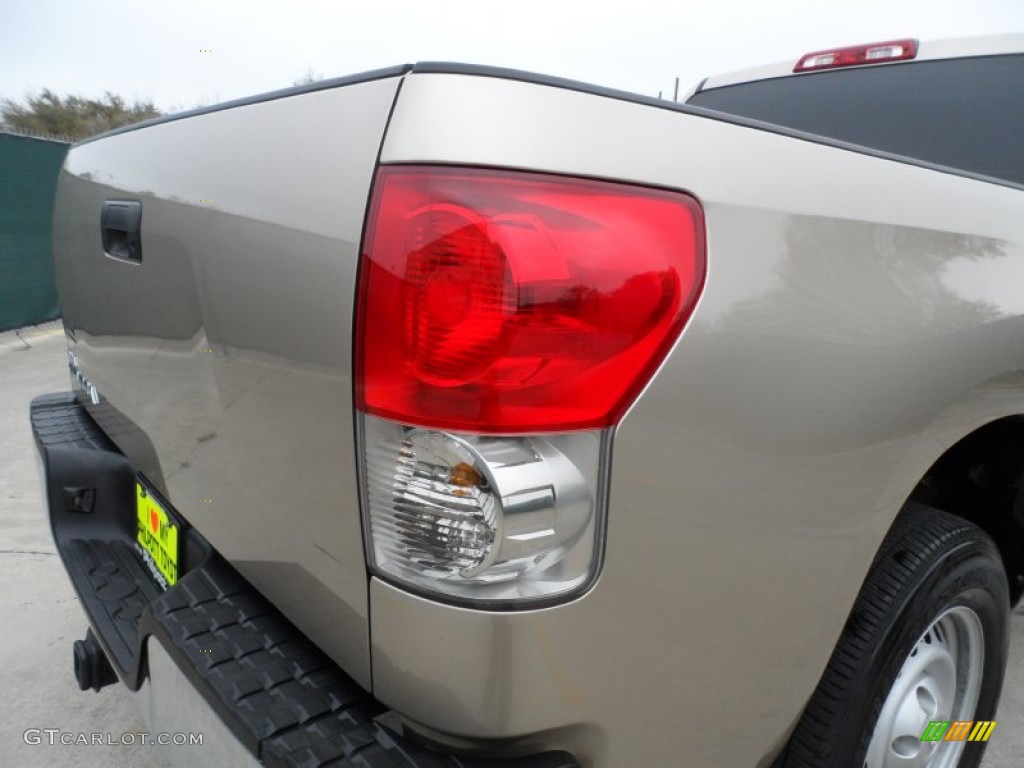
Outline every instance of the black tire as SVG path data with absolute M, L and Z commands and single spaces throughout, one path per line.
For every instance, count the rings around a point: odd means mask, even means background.
M 980 692 L 973 716 L 961 720 L 994 720 L 1007 659 L 1009 597 L 1005 573 L 996 546 L 984 531 L 964 519 L 911 502 L 901 511 L 888 534 L 863 585 L 829 663 L 794 732 L 779 765 L 785 768 L 864 768 L 867 750 L 884 704 L 911 653 L 938 618 L 951 608 L 961 615 L 970 615 L 956 606 L 968 607 L 980 620 L 983 639 L 975 645 L 984 648 Z M 982 742 L 967 742 L 958 768 L 974 768 L 980 761 L 986 744 Z M 943 749 L 958 747 L 954 743 L 939 743 L 931 760 Z

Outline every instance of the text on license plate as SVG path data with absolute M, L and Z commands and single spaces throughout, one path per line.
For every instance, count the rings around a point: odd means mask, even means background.
M 170 518 L 167 512 L 156 499 L 141 483 L 136 482 L 137 530 L 137 541 L 155 579 L 165 588 L 174 585 L 178 579 L 178 527 Z

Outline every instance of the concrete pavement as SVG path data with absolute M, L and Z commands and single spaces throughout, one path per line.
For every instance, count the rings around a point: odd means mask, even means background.
M 153 746 L 78 745 L 48 744 L 49 735 L 39 733 L 40 744 L 26 744 L 25 732 L 30 729 L 58 729 L 66 733 L 110 733 L 116 736 L 146 730 L 122 687 L 110 686 L 97 693 L 79 691 L 72 673 L 71 644 L 85 635 L 86 621 L 54 548 L 47 522 L 28 417 L 29 402 L 39 393 L 69 390 L 63 331 L 58 323 L 21 331 L 24 341 L 13 333 L 0 334 L 0 628 L 0 657 L 4 664 L 2 696 L 0 700 L 0 766 L 59 768 L 77 766 L 171 766 Z
M 72 675 L 71 642 L 84 636 L 85 619 L 54 548 L 46 519 L 28 417 L 29 402 L 35 395 L 69 389 L 64 340 L 59 323 L 21 332 L 25 342 L 13 333 L 0 334 L 0 629 L 0 657 L 4 664 L 2 696 L 0 700 L 0 767 L 49 768 L 106 766 L 171 766 L 171 747 L 47 744 L 47 734 L 40 734 L 40 744 L 26 744 L 25 732 L 30 729 L 57 729 L 66 733 L 131 734 L 146 730 L 123 686 L 111 686 L 98 693 L 79 692 Z M 1017 768 L 1024 757 L 1024 605 L 1013 614 L 1010 666 L 995 730 L 982 768 Z

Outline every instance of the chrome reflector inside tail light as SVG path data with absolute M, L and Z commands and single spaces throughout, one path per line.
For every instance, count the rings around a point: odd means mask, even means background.
M 364 508 L 368 510 L 370 564 L 378 571 L 409 586 L 468 600 L 533 600 L 565 594 L 585 584 L 593 571 L 597 546 L 598 487 L 602 434 L 596 431 L 544 436 L 484 436 L 411 427 L 370 416 L 362 417 L 366 452 Z

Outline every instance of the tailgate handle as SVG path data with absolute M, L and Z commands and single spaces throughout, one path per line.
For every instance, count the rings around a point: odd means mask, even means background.
M 140 263 L 142 258 L 141 229 L 142 206 L 140 201 L 128 201 L 108 200 L 103 203 L 101 215 L 101 232 L 103 249 L 107 256 L 134 263 Z

